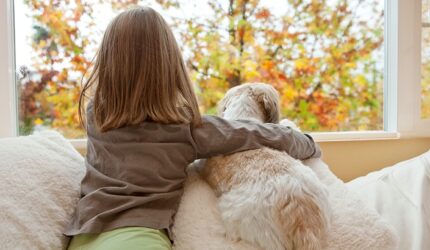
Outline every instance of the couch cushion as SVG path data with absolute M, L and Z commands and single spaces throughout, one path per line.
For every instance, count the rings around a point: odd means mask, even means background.
M 85 169 L 83 157 L 74 149 L 72 145 L 59 134 L 55 132 L 48 131 L 34 135 L 21 137 L 0 139 L 0 244 L 2 249 L 66 249 L 69 239 L 62 234 L 66 224 L 70 219 L 80 195 L 80 182 L 84 175 Z

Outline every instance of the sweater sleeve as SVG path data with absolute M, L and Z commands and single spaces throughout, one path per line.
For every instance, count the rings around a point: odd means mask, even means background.
M 301 160 L 320 157 L 321 153 L 319 146 L 313 140 L 311 136 L 299 132 L 290 128 L 278 124 L 262 123 L 246 120 L 226 120 L 222 118 L 214 116 L 204 116 L 202 119 L 202 125 L 191 129 L 191 140 L 196 152 L 197 159 L 210 157 L 227 154 L 264 147 L 268 147 L 286 152 L 294 158 Z

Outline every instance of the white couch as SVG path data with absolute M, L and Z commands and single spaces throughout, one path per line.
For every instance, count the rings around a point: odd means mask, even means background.
M 75 205 L 79 197 L 79 184 L 85 173 L 84 158 L 57 132 L 44 132 L 40 134 L 24 137 L 0 139 L 0 249 L 66 249 L 69 239 L 62 234 L 65 226 L 73 214 Z M 337 212 L 334 231 L 350 239 L 355 236 L 355 240 L 379 231 L 377 240 L 357 241 L 352 245 L 367 246 L 366 249 L 373 249 L 381 243 L 394 248 L 395 240 L 394 232 L 401 233 L 403 237 L 407 232 L 413 232 L 407 241 L 400 237 L 400 249 L 430 249 L 428 238 L 430 225 L 429 220 L 429 200 L 430 152 L 411 161 L 356 180 L 346 185 L 333 175 L 325 164 L 318 160 L 307 162 L 330 188 L 333 202 L 338 203 L 334 207 Z M 201 182 L 196 182 L 197 175 L 192 175 L 187 182 L 186 193 L 177 215 L 175 229 L 177 243 L 176 249 L 228 249 L 221 246 L 229 246 L 233 249 L 250 249 L 249 245 L 241 243 L 246 248 L 241 248 L 222 238 L 222 225 L 217 219 L 216 201 L 210 189 Z M 394 188 L 381 187 L 379 181 L 390 175 L 395 180 L 404 184 L 395 187 L 400 192 L 395 194 Z M 408 197 L 410 206 L 404 206 L 404 200 L 400 204 L 397 199 L 402 193 L 415 194 L 419 191 L 421 195 Z M 197 206 L 204 207 L 212 206 L 212 209 L 202 209 L 194 217 L 184 216 L 185 212 Z M 345 241 L 340 238 L 330 238 L 333 249 L 341 249 Z M 186 194 L 192 192 L 196 195 L 207 194 L 200 204 L 193 204 L 192 194 Z M 396 217 L 404 218 L 395 220 L 390 207 L 396 207 L 395 211 L 402 214 Z M 408 185 L 404 178 L 423 185 Z M 207 229 L 202 231 L 211 224 L 215 227 L 215 231 Z M 407 168 L 412 169 L 421 169 L 416 171 L 402 171 Z M 413 211 L 412 204 L 420 208 Z M 390 192 L 393 196 L 385 195 L 384 192 Z M 205 243 L 204 248 L 195 248 Z M 394 231 L 389 224 L 395 225 Z M 421 213 L 417 218 L 416 211 Z M 196 188 L 196 184 L 201 186 Z

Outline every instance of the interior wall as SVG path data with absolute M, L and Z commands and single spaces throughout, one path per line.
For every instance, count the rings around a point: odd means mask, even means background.
M 362 141 L 350 141 L 328 142 L 319 142 L 323 152 L 323 159 L 330 167 L 333 172 L 340 178 L 345 181 L 348 181 L 360 176 L 365 175 L 370 172 L 375 171 L 402 161 L 412 158 L 430 150 L 430 138 L 417 138 L 413 139 L 378 140 Z

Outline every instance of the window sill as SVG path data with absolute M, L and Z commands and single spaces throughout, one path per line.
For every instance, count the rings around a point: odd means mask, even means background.
M 359 141 L 380 140 L 388 140 L 399 139 L 401 135 L 397 132 L 377 131 L 347 131 L 345 132 L 320 132 L 310 133 L 316 142 L 325 142 L 348 141 Z

